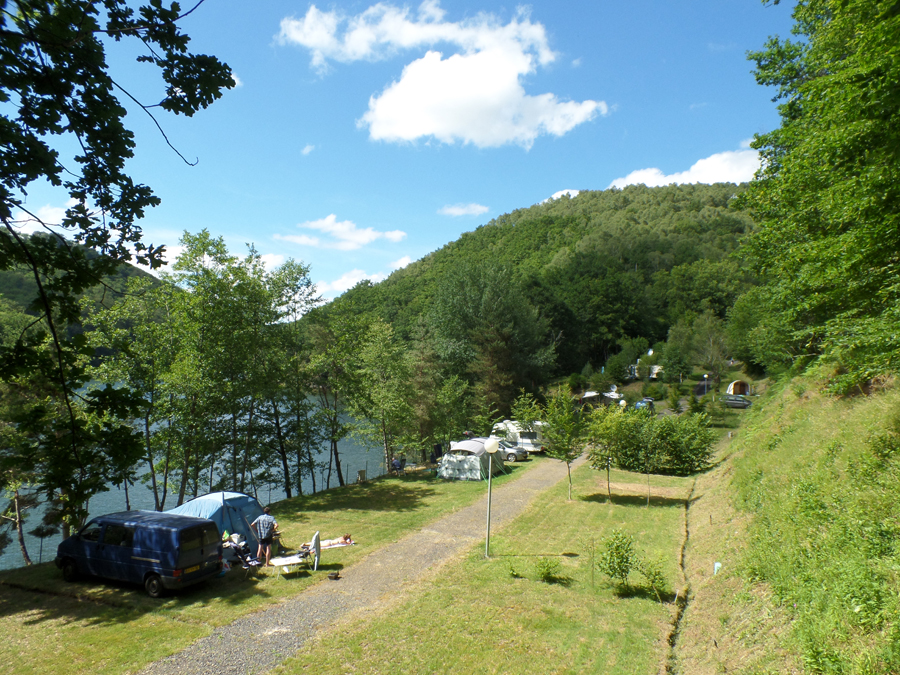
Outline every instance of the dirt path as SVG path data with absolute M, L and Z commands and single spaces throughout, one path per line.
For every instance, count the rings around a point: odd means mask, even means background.
M 225 675 L 243 675 L 267 671 L 291 656 L 309 640 L 351 614 L 379 611 L 401 600 L 404 588 L 433 575 L 441 566 L 467 551 L 477 542 L 483 542 L 486 516 L 486 496 L 470 506 L 442 518 L 394 543 L 372 553 L 356 564 L 342 571 L 342 578 L 336 582 L 325 581 L 312 587 L 299 596 L 220 628 L 181 652 L 152 664 L 141 673 L 148 675 L 194 674 Z M 563 462 L 547 461 L 527 472 L 520 478 L 493 490 L 491 532 L 497 531 L 522 513 L 535 496 L 566 477 L 566 466 Z M 583 458 L 573 463 L 573 468 L 584 462 Z

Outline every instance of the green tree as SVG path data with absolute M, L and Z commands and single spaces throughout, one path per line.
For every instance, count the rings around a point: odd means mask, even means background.
M 521 390 L 520 395 L 516 398 L 511 407 L 511 419 L 517 422 L 521 431 L 530 432 L 536 432 L 536 423 L 542 420 L 543 412 L 540 404 L 531 393 Z
M 411 390 L 410 383 L 411 370 L 404 348 L 394 337 L 391 326 L 376 318 L 367 328 L 356 356 L 356 376 L 358 385 L 349 401 L 348 409 L 356 421 L 354 434 L 368 445 L 380 446 L 383 450 L 384 466 L 388 467 L 400 443 L 400 439 L 411 435 L 412 410 L 409 404 Z
M 74 526 L 85 513 L 85 501 L 131 460 L 134 444 L 127 430 L 112 419 L 137 405 L 128 392 L 110 387 L 87 393 L 83 336 L 66 336 L 66 327 L 79 319 L 78 294 L 110 274 L 122 260 L 157 267 L 161 264 L 162 248 L 143 243 L 136 221 L 158 201 L 148 186 L 136 184 L 124 169 L 135 150 L 133 135 L 123 124 L 126 111 L 119 99 L 126 98 L 152 116 L 155 109 L 190 116 L 211 103 L 235 83 L 227 66 L 212 57 L 188 52 L 189 38 L 179 30 L 180 5 L 155 2 L 134 8 L 122 0 L 13 0 L 0 15 L 0 100 L 3 104 L 0 142 L 0 270 L 25 269 L 34 281 L 37 294 L 28 309 L 38 317 L 46 339 L 22 340 L 0 347 L 0 379 L 21 394 L 29 389 L 42 395 L 42 405 L 26 394 L 21 400 L 30 413 L 23 429 L 31 445 L 29 454 L 6 453 L 5 462 L 21 461 L 35 471 L 36 484 L 50 496 L 60 497 L 65 524 Z M 110 40 L 126 40 L 145 46 L 138 60 L 159 67 L 165 90 L 160 100 L 142 103 L 109 74 L 105 49 Z M 40 180 L 60 188 L 72 202 L 60 226 L 73 240 L 104 254 L 92 257 L 57 234 L 25 236 L 19 226 L 24 219 L 50 230 L 35 214 L 25 198 L 29 187 Z
M 548 335 L 546 322 L 522 293 L 520 286 L 508 271 L 498 268 L 488 268 L 467 264 L 449 273 L 438 290 L 431 314 L 436 349 L 453 374 L 469 377 L 479 396 L 484 397 L 488 404 L 503 414 L 507 412 L 517 390 L 521 388 L 531 389 L 533 382 L 542 381 L 554 360 L 554 349 Z
M 548 401 L 544 409 L 544 418 L 545 424 L 542 428 L 546 445 L 545 454 L 566 463 L 568 480 L 568 500 L 572 499 L 571 463 L 583 453 L 584 448 L 586 421 L 581 408 L 574 405 L 571 397 L 560 388 Z
M 760 225 L 747 242 L 746 254 L 767 282 L 765 293 L 757 297 L 765 311 L 758 316 L 759 334 L 771 330 L 786 339 L 781 353 L 771 350 L 754 352 L 767 367 L 816 357 L 838 365 L 832 387 L 843 392 L 865 380 L 897 370 L 900 336 L 895 327 L 900 319 L 900 287 L 896 267 L 896 253 L 900 248 L 900 124 L 900 101 L 895 83 L 900 79 L 900 12 L 895 1 L 859 0 L 805 0 L 793 6 L 795 40 L 771 38 L 762 50 L 749 55 L 756 64 L 757 82 L 778 88 L 780 128 L 756 137 L 753 146 L 760 151 L 764 163 L 744 199 Z

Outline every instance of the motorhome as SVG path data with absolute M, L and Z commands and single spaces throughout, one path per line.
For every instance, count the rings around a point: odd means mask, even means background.
M 530 453 L 541 452 L 544 450 L 543 443 L 543 429 L 544 423 L 538 421 L 533 423 L 532 427 L 534 431 L 523 430 L 521 424 L 515 421 L 509 420 L 505 420 L 494 425 L 492 433 L 492 436 L 504 439 L 518 447 L 522 447 Z

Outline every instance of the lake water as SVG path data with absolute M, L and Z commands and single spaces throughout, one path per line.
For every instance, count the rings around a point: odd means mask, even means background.
M 348 438 L 339 443 L 342 472 L 346 483 L 356 483 L 358 470 L 365 470 L 369 479 L 385 474 L 382 448 L 369 450 Z M 126 510 L 125 491 L 112 485 L 110 490 L 92 497 L 89 507 L 90 517 Z M 45 562 L 55 559 L 56 549 L 62 538 L 61 534 L 45 538 L 41 554 L 41 539 L 25 534 L 26 546 L 33 562 L 38 563 L 40 557 Z M 129 488 L 130 508 L 152 510 L 154 506 L 152 489 L 139 483 Z M 11 531 L 12 541 L 0 557 L 0 570 L 25 566 L 15 531 Z M 257 486 L 257 497 L 263 505 L 279 501 L 285 497 L 281 485 Z M 40 524 L 41 512 L 32 512 L 25 521 L 25 531 L 30 531 Z M 326 475 L 316 476 L 316 489 L 320 491 L 325 487 Z M 303 485 L 304 495 L 312 492 L 312 483 L 307 477 Z M 170 494 L 167 499 L 167 508 L 174 508 L 177 497 Z M 317 461 L 328 461 L 328 453 L 319 454 Z M 331 482 L 332 487 L 337 486 L 337 477 L 333 472 Z

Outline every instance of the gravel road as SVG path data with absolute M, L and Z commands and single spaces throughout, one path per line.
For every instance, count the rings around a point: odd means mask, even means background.
M 357 563 L 343 570 L 340 581 L 330 582 L 321 571 L 323 581 L 298 596 L 219 628 L 181 652 L 152 664 L 141 673 L 148 675 L 245 675 L 265 672 L 291 656 L 309 640 L 349 615 L 381 610 L 402 598 L 403 587 L 434 574 L 442 565 L 469 550 L 477 542 L 483 542 L 486 513 L 486 496 L 468 507 L 440 519 L 394 543 L 373 552 Z M 551 460 L 533 468 L 521 477 L 493 490 L 491 532 L 498 531 L 522 512 L 537 494 L 566 478 L 565 463 Z M 583 462 L 583 458 L 573 463 L 573 468 Z

